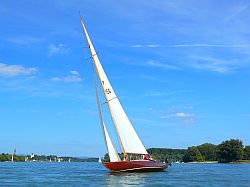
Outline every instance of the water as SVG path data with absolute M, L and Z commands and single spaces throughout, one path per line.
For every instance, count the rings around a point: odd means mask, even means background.
M 250 164 L 174 164 L 164 172 L 136 173 L 120 173 L 112 174 L 103 167 L 101 163 L 68 163 L 64 162 L 58 163 L 40 163 L 36 162 L 26 163 L 6 163 L 0 162 L 0 186 L 112 186 L 116 187 L 123 186 L 190 186 L 194 187 L 197 186 L 217 186 L 219 187 L 224 186 L 241 187 L 239 186 L 250 187 Z

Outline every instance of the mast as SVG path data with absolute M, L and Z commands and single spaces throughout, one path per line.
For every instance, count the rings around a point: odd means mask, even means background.
M 95 68 L 100 82 L 102 88 L 106 101 L 106 102 L 108 106 L 109 112 L 110 110 L 111 117 L 116 129 L 118 135 L 119 141 L 121 145 L 122 149 L 122 151 L 124 154 L 124 158 L 128 157 L 125 155 L 127 155 L 124 148 L 119 132 L 118 128 L 117 127 L 116 122 L 113 116 L 112 110 L 110 108 L 109 101 L 106 94 L 107 93 L 103 86 L 104 82 L 102 82 L 99 71 L 98 70 L 96 62 L 94 57 L 96 56 L 96 53 L 92 44 L 88 35 L 87 31 L 85 27 L 81 16 L 80 15 L 80 19 L 82 27 L 84 31 L 85 36 L 88 44 L 88 46 L 90 50 L 92 59 L 94 63 Z
M 90 49 L 91 54 L 94 66 L 96 70 L 102 89 L 103 93 L 105 97 L 112 120 L 117 132 L 117 133 L 122 149 L 125 158 L 128 158 L 126 154 L 139 154 L 143 155 L 148 154 L 145 148 L 137 134 L 133 126 L 123 108 L 120 102 L 115 93 L 115 92 L 110 83 L 97 55 L 88 35 L 88 34 L 81 18 L 81 24 Z

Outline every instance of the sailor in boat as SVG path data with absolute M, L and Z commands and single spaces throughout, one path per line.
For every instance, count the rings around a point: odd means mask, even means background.
M 150 155 L 148 154 L 146 155 L 144 155 L 144 160 L 154 161 L 156 160 L 151 159 Z
M 166 157 L 165 159 L 165 163 L 169 164 L 170 167 L 172 162 L 171 161 L 171 160 Z
M 148 153 L 137 134 L 133 126 L 125 112 L 110 83 L 102 66 L 88 35 L 87 31 L 83 23 L 82 18 L 80 18 L 81 24 L 89 47 L 93 62 L 94 68 L 101 85 L 102 91 L 106 101 L 108 108 L 110 114 L 117 133 L 126 162 L 122 162 L 115 149 L 110 138 L 103 119 L 98 93 L 97 84 L 95 78 L 94 78 L 96 98 L 97 102 L 98 114 L 100 119 L 100 123 L 105 139 L 106 144 L 110 158 L 110 162 L 103 162 L 104 166 L 111 171 L 131 171 L 135 170 L 144 171 L 155 171 L 164 170 L 168 165 L 161 163 L 156 161 L 152 162 Z M 145 161 L 148 160 L 147 162 L 138 161 L 138 157 L 140 160 L 144 159 Z

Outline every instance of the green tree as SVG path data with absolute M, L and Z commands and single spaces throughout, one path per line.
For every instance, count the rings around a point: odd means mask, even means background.
M 110 158 L 108 153 L 107 152 L 104 156 L 103 161 L 106 162 L 110 162 Z M 124 158 L 124 154 L 122 153 L 118 153 L 118 155 L 122 161 Z
M 217 151 L 218 161 L 221 162 L 226 163 L 235 161 L 239 160 L 243 158 L 243 145 L 241 140 L 237 139 L 232 139 L 230 140 L 224 141 L 220 144 L 218 146 L 218 153 Z
M 199 150 L 196 146 L 191 146 L 193 147 L 188 147 L 187 151 L 183 158 L 183 161 L 186 162 L 199 162 L 203 161 L 203 158 Z
M 3 153 L 2 154 L 1 156 L 0 154 L 0 161 L 2 162 L 7 161 L 11 161 L 11 155 Z
M 162 148 L 149 148 L 148 150 L 147 148 L 147 152 L 151 155 L 151 157 L 154 159 L 161 162 L 165 161 L 166 157 L 167 158 L 173 161 L 182 161 L 182 159 L 185 153 L 186 153 L 186 149 L 178 149 Z
M 122 161 L 124 158 L 124 153 L 122 152 L 123 153 L 118 153 L 119 156 Z
M 103 162 L 109 162 L 110 161 L 109 154 L 107 153 L 104 155 Z
M 246 160 L 250 160 L 250 146 L 245 146 L 244 150 L 243 159 Z
M 217 146 L 213 144 L 207 143 L 205 143 L 199 146 L 197 146 L 197 147 L 202 155 L 205 161 L 215 161 L 217 158 Z

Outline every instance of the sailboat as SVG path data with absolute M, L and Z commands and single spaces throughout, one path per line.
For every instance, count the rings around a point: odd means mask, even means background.
M 85 26 L 83 22 L 82 17 L 80 17 L 80 21 L 87 41 L 93 63 L 94 68 L 101 86 L 101 89 L 105 98 L 109 111 L 111 117 L 116 130 L 121 148 L 124 156 L 123 160 L 119 157 L 110 137 L 105 124 L 102 113 L 100 101 L 99 100 L 97 84 L 96 78 L 94 79 L 95 85 L 95 91 L 100 122 L 109 156 L 110 162 L 102 162 L 105 167 L 112 172 L 138 171 L 161 171 L 167 168 L 169 165 L 168 163 L 164 163 L 158 162 L 152 159 L 151 158 L 136 132 L 124 110 L 110 83 L 102 66 L 88 34 Z

